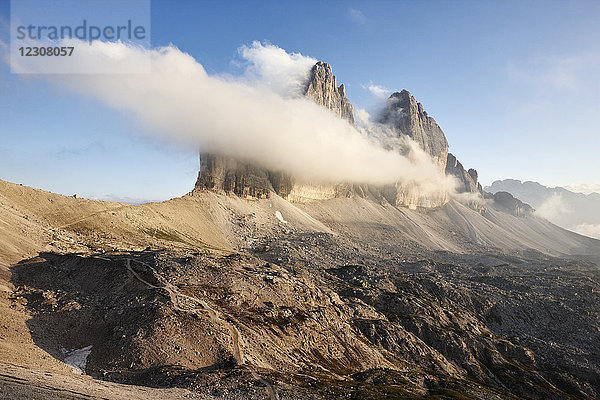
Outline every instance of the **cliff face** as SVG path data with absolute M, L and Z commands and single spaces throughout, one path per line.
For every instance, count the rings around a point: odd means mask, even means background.
M 403 91 L 394 93 L 388 98 L 386 107 L 380 118 L 380 122 L 391 127 L 400 134 L 407 135 L 417 143 L 424 150 L 435 159 L 443 170 L 445 168 L 448 152 L 448 142 L 443 132 L 434 119 L 427 114 L 424 110 L 422 104 L 417 102 L 415 98 L 406 90 L 401 90 Z
M 221 193 L 232 193 L 239 196 L 249 198 L 258 198 L 267 197 L 271 190 L 283 198 L 293 201 L 300 202 L 350 196 L 355 190 L 352 185 L 344 184 L 334 184 L 328 185 L 297 181 L 294 177 L 279 171 L 270 171 L 255 164 L 238 160 L 228 156 L 206 153 L 200 153 L 200 170 L 195 189 L 206 189 Z M 346 96 L 344 85 L 337 86 L 337 80 L 330 65 L 319 61 L 312 68 L 304 93 L 306 97 L 325 107 L 337 116 L 347 120 L 354 126 L 353 108 Z
M 318 104 L 327 108 L 336 115 L 347 120 L 354 126 L 353 108 L 345 93 L 345 88 L 343 84 L 338 87 L 336 78 L 333 74 L 332 68 L 329 64 L 321 62 L 317 62 L 313 67 L 311 71 L 309 80 L 305 92 L 305 96 L 313 100 Z
M 478 174 L 476 170 L 472 169 L 466 170 L 463 166 L 452 153 L 448 153 L 447 161 L 445 170 L 447 175 L 451 175 L 457 178 L 459 182 L 459 187 L 457 187 L 457 191 L 461 193 L 467 192 L 478 193 L 483 193 L 482 187 L 478 182 Z
M 196 185 L 197 188 L 203 188 L 222 193 L 234 193 L 240 197 L 253 198 L 261 198 L 268 197 L 269 191 L 273 189 L 269 176 L 266 170 L 262 169 L 251 163 L 246 163 L 231 157 L 216 155 L 214 154 L 204 153 L 200 155 L 200 171 Z
M 408 209 L 429 208 L 435 208 L 440 207 L 448 202 L 449 196 L 445 189 L 440 189 L 440 191 L 424 193 L 418 185 L 414 184 L 397 184 L 393 192 L 394 194 L 393 201 L 387 200 L 389 201 L 397 206 L 402 206 L 410 208 Z
M 311 70 L 310 76 L 304 93 L 306 97 L 312 100 L 316 103 L 328 109 L 334 114 L 339 117 L 347 120 L 350 124 L 354 125 L 354 121 L 353 108 L 345 93 L 345 88 L 343 84 L 337 87 L 337 80 L 329 64 L 322 62 L 317 62 Z M 354 193 L 354 189 L 353 185 L 343 183 L 335 184 L 322 184 L 303 181 L 298 181 L 291 177 L 286 178 L 292 182 L 291 189 L 288 193 L 281 193 L 276 190 L 279 195 L 291 201 L 298 202 L 303 202 L 315 200 L 323 200 L 338 197 L 349 197 Z
M 385 199 L 393 205 L 413 208 L 432 208 L 444 205 L 448 200 L 448 194 L 444 191 L 423 193 L 416 184 L 399 184 L 380 187 L 342 183 L 327 184 L 303 181 L 284 172 L 267 170 L 252 163 L 217 154 L 202 153 L 200 157 L 201 161 L 201 168 L 195 188 L 212 190 L 221 193 L 232 193 L 238 196 L 248 198 L 258 198 L 267 197 L 271 191 L 286 199 L 295 202 L 302 202 L 354 196 Z M 391 95 L 378 121 L 389 126 L 400 136 L 405 135 L 413 140 L 430 155 L 439 166 L 440 172 L 456 176 L 462 184 L 458 191 L 474 192 L 482 192 L 477 180 L 477 172 L 473 170 L 466 171 L 453 155 L 448 153 L 448 143 L 442 130 L 408 91 L 402 90 Z M 304 92 L 306 97 L 354 125 L 353 108 L 345 93 L 344 84 L 339 85 L 330 65 L 319 61 L 312 67 Z
M 378 121 L 390 127 L 400 136 L 407 136 L 416 142 L 424 151 L 428 153 L 439 166 L 440 172 L 444 174 L 448 153 L 448 143 L 443 132 L 433 118 L 429 116 L 420 103 L 406 90 L 391 94 L 387 101 L 386 106 Z M 448 201 L 448 195 L 444 190 L 434 193 L 423 193 L 416 184 L 398 184 L 393 187 L 385 187 L 384 192 L 388 201 L 398 206 L 405 206 L 413 209 L 418 208 L 432 208 L 441 206 Z

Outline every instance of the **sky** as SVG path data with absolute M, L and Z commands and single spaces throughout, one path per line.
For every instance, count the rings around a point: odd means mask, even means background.
M 600 125 L 596 121 L 600 108 L 600 1 L 469 1 L 273 2 L 151 1 L 151 47 L 173 45 L 200 62 L 208 74 L 241 74 L 239 48 L 257 41 L 330 63 L 339 82 L 345 84 L 347 95 L 355 108 L 375 112 L 390 92 L 408 89 L 445 131 L 451 150 L 467 168 L 476 168 L 484 185 L 497 179 L 512 178 L 600 190 Z M 69 195 L 76 193 L 85 197 L 135 202 L 165 199 L 185 194 L 193 187 L 198 171 L 198 148 L 147 135 L 144 126 L 94 98 L 64 89 L 45 80 L 14 74 L 6 63 L 0 63 L 0 179 Z M 9 43 L 10 1 L 0 0 L 0 42 Z

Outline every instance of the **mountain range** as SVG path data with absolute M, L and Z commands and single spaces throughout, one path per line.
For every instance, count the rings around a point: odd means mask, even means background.
M 270 171 L 254 163 L 250 163 L 238 158 L 225 155 L 202 153 L 200 157 L 201 168 L 196 185 L 197 189 L 207 189 L 222 193 L 231 193 L 248 198 L 256 198 L 267 197 L 271 191 L 288 200 L 295 202 L 329 199 L 339 197 L 359 196 L 367 198 L 382 199 L 394 205 L 408 207 L 412 209 L 438 207 L 448 202 L 448 194 L 444 189 L 425 193 L 413 184 L 401 184 L 382 186 L 350 184 L 346 182 L 327 184 L 304 181 L 300 178 L 291 176 L 281 171 Z M 388 98 L 385 109 L 376 117 L 378 122 L 392 131 L 394 138 L 408 138 L 413 141 L 432 158 L 442 173 L 453 176 L 458 179 L 458 192 L 482 192 L 477 173 L 474 169 L 466 171 L 460 162 L 448 151 L 449 147 L 445 135 L 434 119 L 427 114 L 422 105 L 406 90 L 394 93 Z M 353 108 L 346 96 L 344 85 L 338 85 L 330 65 L 322 62 L 317 62 L 312 68 L 303 93 L 305 97 L 328 109 L 334 114 L 354 125 Z M 402 154 L 406 149 L 396 148 Z
M 536 209 L 537 215 L 545 218 L 559 226 L 587 236 L 600 238 L 600 193 L 583 194 L 574 192 L 562 187 L 548 187 L 536 182 L 528 181 L 523 182 L 512 179 L 507 179 L 500 181 L 496 181 L 484 189 L 489 192 L 494 193 L 501 191 L 509 192 L 521 200 L 529 204 Z

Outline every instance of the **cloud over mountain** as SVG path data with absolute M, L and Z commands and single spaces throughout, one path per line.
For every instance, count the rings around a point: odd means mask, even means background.
M 318 181 L 341 181 L 382 184 L 398 182 L 422 182 L 431 187 L 452 189 L 453 182 L 437 169 L 429 157 L 425 157 L 410 145 L 404 154 L 384 147 L 370 134 L 368 124 L 358 129 L 307 99 L 295 96 L 295 92 L 315 59 L 298 54 L 290 54 L 275 46 L 256 43 L 240 47 L 240 54 L 247 64 L 243 76 L 211 75 L 192 57 L 173 46 L 151 49 L 130 46 L 120 43 L 95 42 L 90 45 L 71 41 L 80 54 L 79 62 L 101 66 L 105 69 L 122 68 L 133 71 L 136 64 L 151 60 L 151 73 L 130 74 L 48 75 L 53 83 L 98 100 L 108 106 L 119 110 L 145 127 L 147 131 L 203 150 L 242 158 L 276 170 L 283 170 L 297 176 Z

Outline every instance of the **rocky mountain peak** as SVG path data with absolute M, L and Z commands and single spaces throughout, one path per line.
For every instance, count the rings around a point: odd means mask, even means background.
M 333 73 L 332 67 L 329 64 L 319 61 L 312 67 L 307 84 L 305 94 L 306 97 L 327 108 L 338 116 L 347 120 L 352 124 L 354 124 L 353 108 L 345 93 L 345 88 L 342 83 L 338 88 L 336 76 Z
M 471 178 L 474 182 L 478 182 L 478 172 L 476 170 L 471 168 L 471 169 L 468 170 L 468 173 Z
M 391 100 L 396 100 L 404 102 L 406 104 L 412 103 L 416 105 L 420 105 L 422 107 L 421 103 L 416 102 L 416 100 L 408 90 L 404 89 L 403 89 L 399 92 L 395 92 L 390 95 L 388 101 Z
M 527 216 L 533 214 L 534 210 L 529 204 L 524 203 L 515 197 L 511 194 L 507 192 L 500 191 L 492 195 L 487 195 L 492 197 L 496 205 L 505 211 L 516 216 L 521 216 L 519 217 Z
M 441 190 L 439 194 L 422 194 L 415 185 L 393 185 L 383 188 L 365 187 L 343 183 L 325 185 L 303 181 L 281 171 L 270 171 L 253 163 L 227 156 L 211 154 L 200 154 L 201 168 L 196 185 L 196 189 L 206 189 L 222 193 L 233 193 L 241 197 L 254 198 L 268 197 L 270 192 L 274 192 L 287 200 L 300 202 L 350 196 L 354 194 L 361 196 L 385 197 L 391 204 L 413 208 L 428 208 L 439 207 L 448 201 L 447 194 Z M 453 155 L 448 153 L 448 145 L 445 135 L 434 119 L 425 112 L 422 105 L 406 89 L 390 95 L 380 121 L 389 125 L 400 135 L 407 135 L 416 142 L 438 162 L 441 171 L 457 176 L 463 184 L 459 191 L 481 192 L 481 188 L 477 181 L 477 172 L 473 170 L 466 171 Z M 311 69 L 306 83 L 305 96 L 354 125 L 353 108 L 345 93 L 345 88 L 343 84 L 338 85 L 331 66 L 324 62 L 317 62 Z
M 325 199 L 345 195 L 352 190 L 351 186 L 343 184 L 335 185 L 318 185 L 296 182 L 295 177 L 281 171 L 271 171 L 253 163 L 227 156 L 215 154 L 201 153 L 200 158 L 200 170 L 196 184 L 194 189 L 206 189 L 220 193 L 233 193 L 240 197 L 253 198 L 261 198 L 268 197 L 270 192 L 274 192 L 287 199 L 297 201 L 304 201 L 308 199 Z M 308 98 L 325 107 L 337 116 L 345 119 L 354 124 L 353 108 L 345 93 L 345 88 L 343 84 L 337 86 L 337 80 L 330 65 L 324 62 L 317 62 L 311 69 L 304 94 Z
M 442 169 L 446 168 L 446 163 L 448 152 L 448 143 L 444 133 L 434 119 L 425 112 L 422 104 L 416 101 L 409 91 L 403 89 L 402 91 L 393 93 L 388 99 L 386 105 L 379 122 L 386 124 L 396 130 L 399 134 L 403 134 L 408 136 L 416 142 L 439 163 Z
M 482 188 L 478 181 L 478 172 L 474 169 L 466 170 L 460 162 L 452 153 L 448 153 L 446 168 L 445 170 L 447 175 L 452 175 L 458 179 L 460 185 L 457 189 L 458 192 L 464 192 L 483 193 Z

